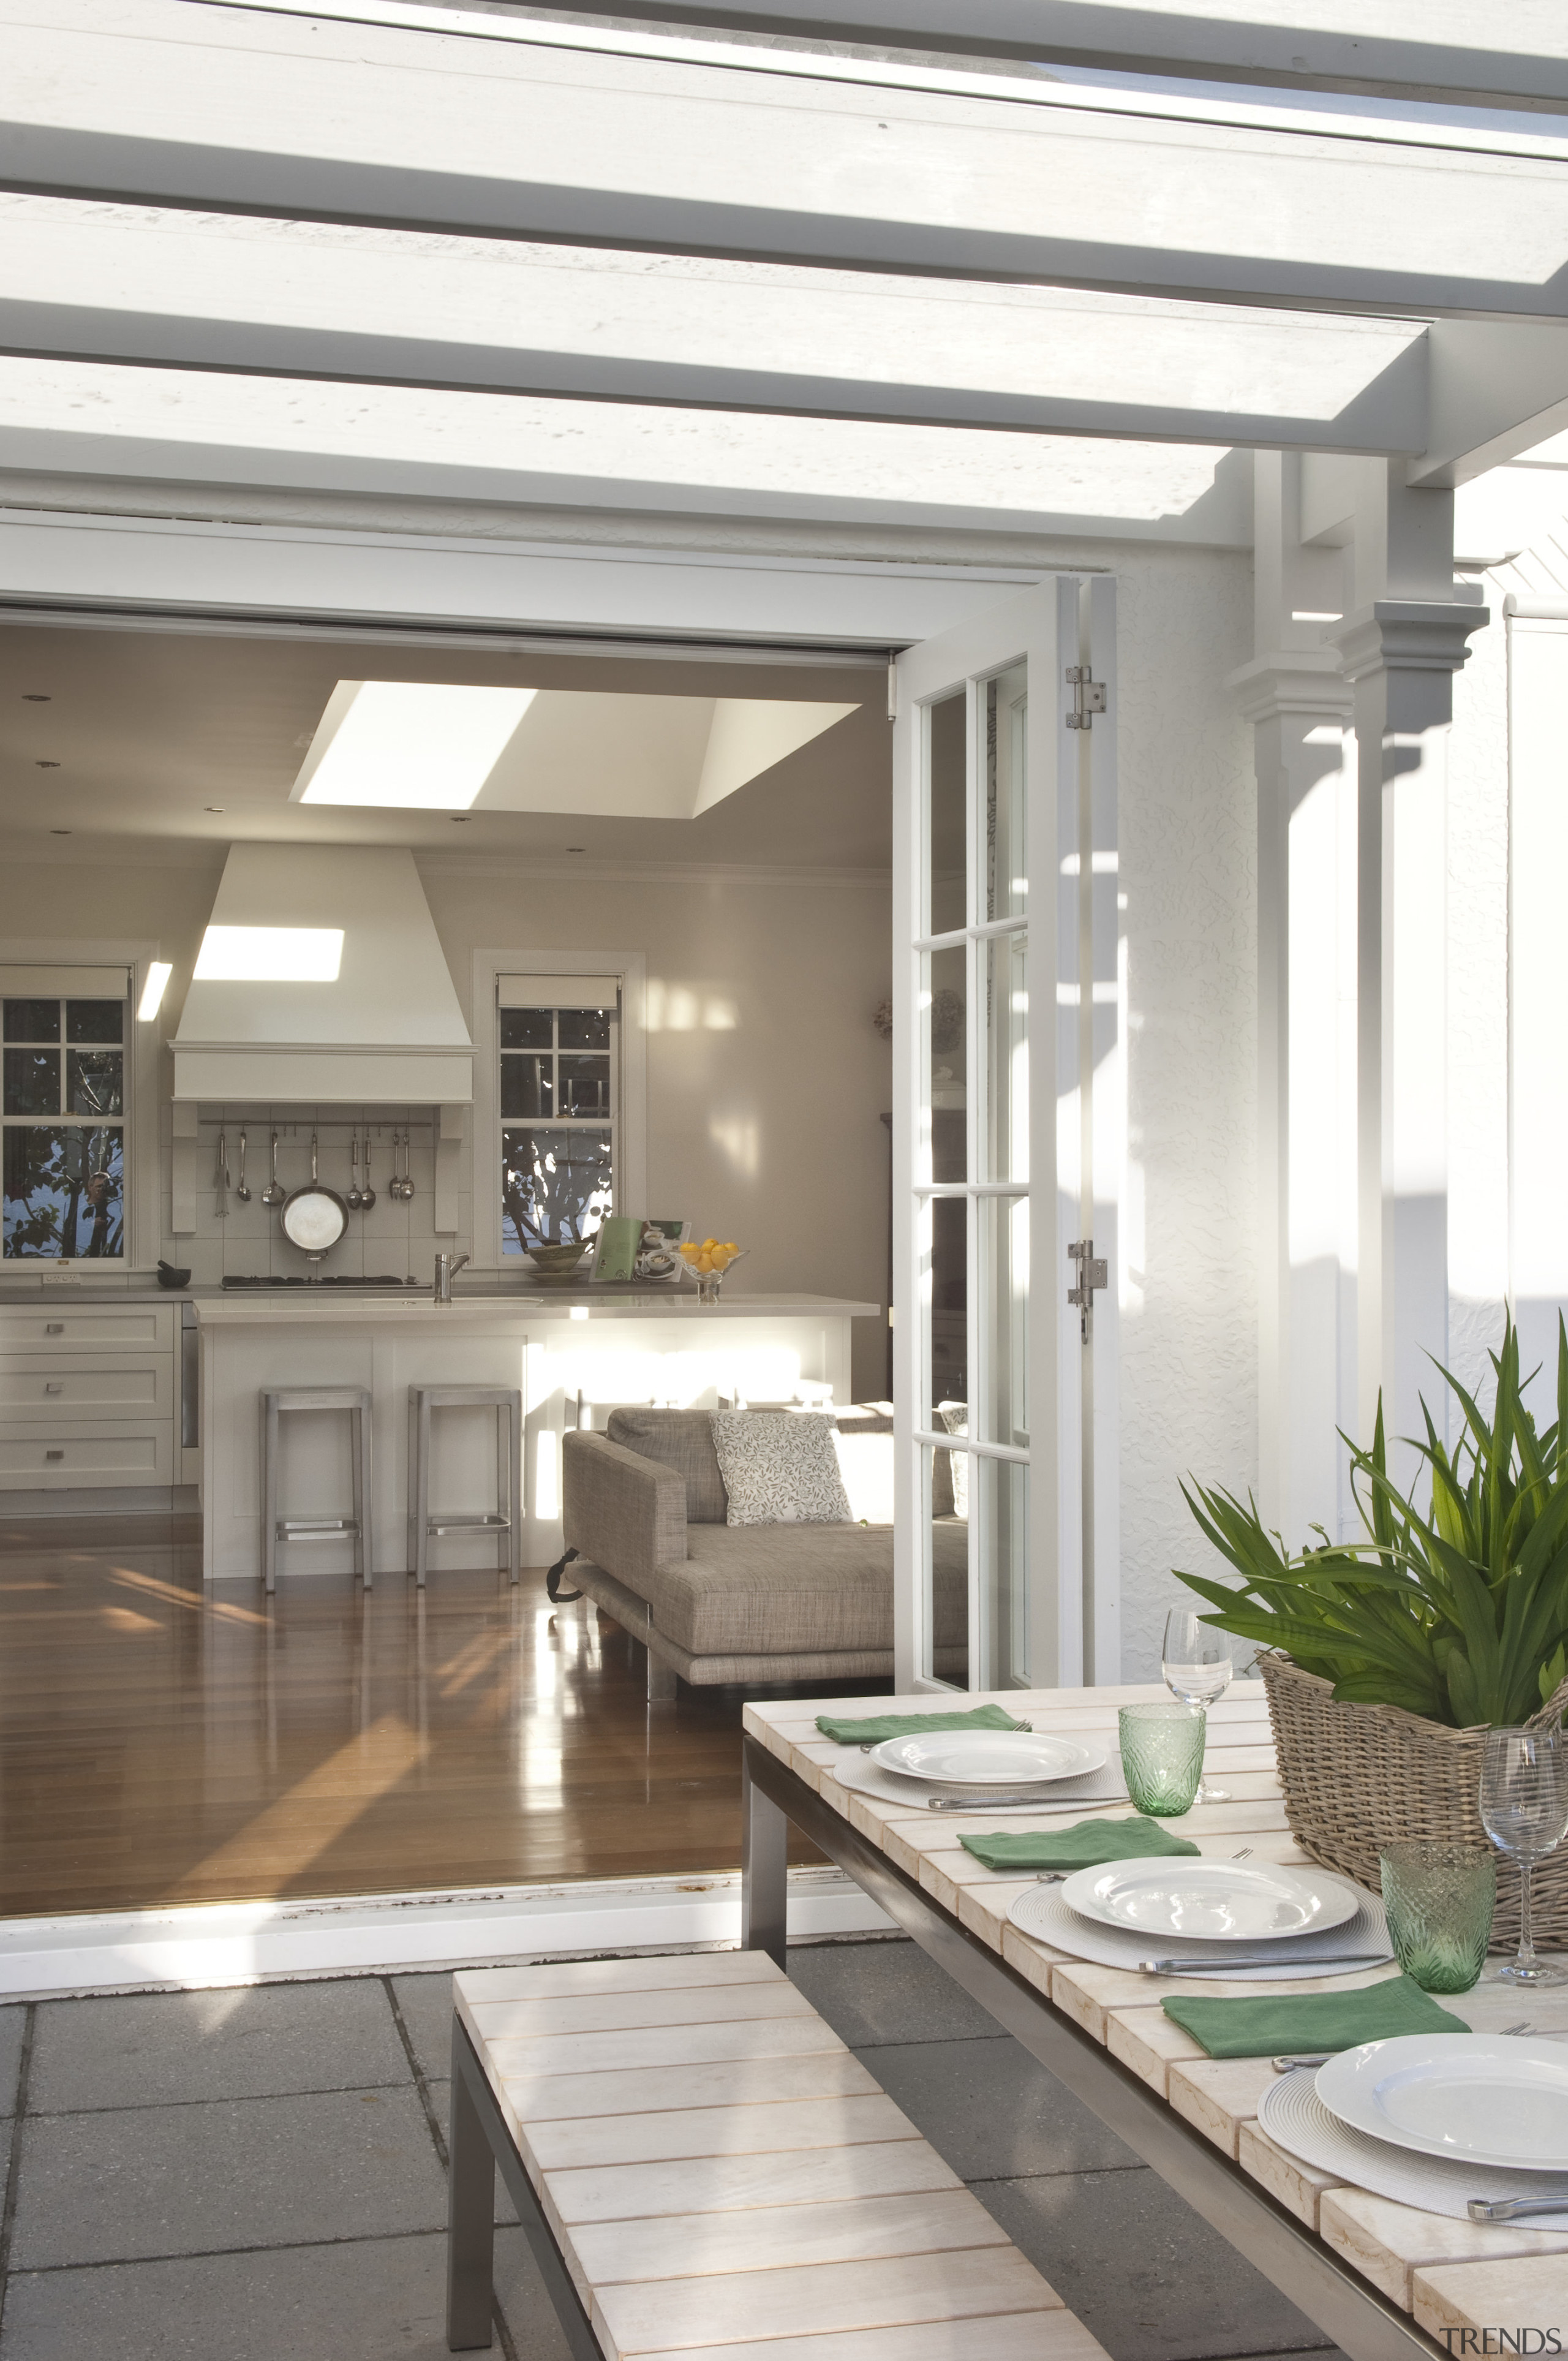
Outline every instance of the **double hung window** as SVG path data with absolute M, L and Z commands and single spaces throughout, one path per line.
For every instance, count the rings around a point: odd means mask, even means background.
M 497 986 L 499 1077 L 501 1242 L 502 1256 L 518 1256 L 535 1245 L 587 1237 L 616 1206 L 620 1088 L 620 994 L 618 977 L 501 977 Z
M 33 970 L 0 975 L 3 1024 L 3 1259 L 123 1261 L 126 1252 L 127 983 L 125 971 L 77 973 Z

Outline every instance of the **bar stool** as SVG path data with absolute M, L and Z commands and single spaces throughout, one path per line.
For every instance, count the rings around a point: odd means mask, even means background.
M 457 1384 L 409 1388 L 408 1510 L 410 1550 L 418 1587 L 426 1586 L 429 1537 L 465 1532 L 494 1532 L 498 1540 L 498 1567 L 506 1563 L 513 1587 L 520 1581 L 522 1511 L 521 1391 Z M 445 1408 L 488 1408 L 497 1411 L 498 1505 L 496 1511 L 430 1514 L 431 1413 Z
M 371 1395 L 367 1389 L 347 1386 L 263 1390 L 261 1397 L 263 1419 L 263 1564 L 266 1592 L 275 1590 L 278 1543 L 354 1537 L 356 1571 L 368 1590 L 373 1582 L 373 1552 L 367 1545 L 371 1525 L 372 1481 Z M 279 1517 L 280 1420 L 286 1413 L 314 1411 L 345 1411 L 352 1421 L 353 1504 L 351 1516 L 284 1519 Z

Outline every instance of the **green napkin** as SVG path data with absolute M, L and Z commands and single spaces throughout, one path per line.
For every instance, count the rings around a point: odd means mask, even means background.
M 907 1735 L 947 1730 L 1017 1730 L 1028 1725 L 1011 1717 L 999 1706 L 988 1705 L 968 1711 L 907 1715 L 885 1715 L 864 1719 L 844 1719 L 827 1715 L 817 1717 L 817 1727 L 826 1736 L 836 1742 L 867 1744 Z
M 1190 1997 L 1166 1998 L 1162 2004 L 1167 2014 L 1190 2034 L 1212 2058 L 1231 2059 L 1345 2049 L 1365 2042 L 1412 2034 L 1463 2034 L 1472 2028 L 1429 1996 L 1412 1979 L 1404 1975 L 1372 1986 L 1341 1993 L 1236 1998 Z M 1302 1975 L 1311 1975 L 1311 1962 L 1302 1961 Z
M 1199 1845 L 1175 1836 L 1154 1818 L 1140 1816 L 1132 1819 L 1084 1821 L 1063 1829 L 994 1833 L 978 1836 L 960 1835 L 959 1843 L 987 1867 L 996 1871 L 1074 1870 L 1110 1861 L 1141 1857 L 1199 1854 Z

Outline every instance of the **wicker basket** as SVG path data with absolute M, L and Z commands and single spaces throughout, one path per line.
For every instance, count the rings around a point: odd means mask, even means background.
M 1266 1652 L 1256 1661 L 1265 1683 L 1288 1826 L 1308 1857 L 1377 1893 L 1381 1845 L 1404 1838 L 1486 1845 L 1477 1796 L 1486 1728 L 1452 1729 L 1391 1706 L 1333 1702 L 1331 1683 L 1301 1669 L 1282 1653 Z M 1536 1866 L 1532 1885 L 1532 1931 L 1538 1947 L 1568 1949 L 1568 1843 Z M 1519 1935 L 1519 1872 L 1499 1858 L 1493 1949 L 1513 1948 Z M 1530 1724 L 1541 1727 L 1568 1709 L 1567 1682 Z

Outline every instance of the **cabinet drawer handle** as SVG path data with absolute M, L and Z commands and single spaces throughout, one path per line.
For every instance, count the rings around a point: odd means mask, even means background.
M 46 1383 L 45 1389 L 46 1395 L 58 1395 L 63 1392 L 63 1381 L 50 1381 Z
M 45 1326 L 45 1334 L 51 1335 L 64 1334 L 65 1331 L 65 1323 L 61 1322 L 48 1322 Z
M 65 1455 L 63 1448 L 47 1448 L 46 1453 L 46 1461 L 57 1461 L 63 1460 Z

